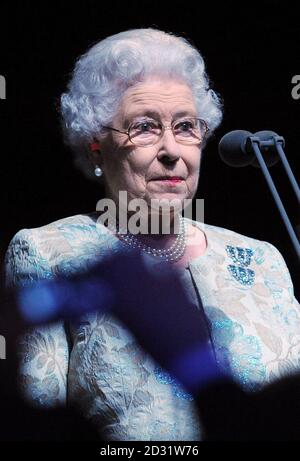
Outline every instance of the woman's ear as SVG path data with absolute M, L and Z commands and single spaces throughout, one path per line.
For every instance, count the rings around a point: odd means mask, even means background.
M 99 141 L 95 140 L 93 142 L 88 145 L 89 151 L 88 155 L 90 159 L 94 166 L 98 165 L 102 162 L 102 158 L 100 150 L 100 145 Z
M 92 152 L 96 151 L 100 151 L 100 145 L 98 141 L 94 141 L 93 143 L 89 144 L 89 147 Z

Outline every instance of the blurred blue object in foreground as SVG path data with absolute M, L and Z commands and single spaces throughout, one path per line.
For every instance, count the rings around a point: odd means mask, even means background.
M 187 298 L 177 270 L 167 263 L 162 263 L 159 268 L 153 267 L 149 256 L 133 251 L 129 253 L 109 256 L 104 261 L 92 267 L 89 271 L 69 277 L 43 281 L 22 289 L 18 295 L 18 307 L 25 321 L 30 324 L 46 323 L 64 319 L 70 319 L 96 310 L 104 313 L 108 311 L 119 318 L 131 331 L 140 343 L 168 372 L 182 383 L 188 391 L 195 393 L 202 387 L 223 377 L 216 362 L 203 309 L 197 310 Z

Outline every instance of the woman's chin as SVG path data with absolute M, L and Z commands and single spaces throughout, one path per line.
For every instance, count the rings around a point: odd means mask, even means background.
M 157 206 L 160 206 L 167 205 L 172 202 L 172 206 L 175 206 L 182 207 L 184 202 L 184 199 L 188 199 L 187 198 L 186 194 L 181 194 L 169 192 L 167 193 L 155 193 L 148 196 L 146 200 L 151 207 L 154 208 L 156 207 L 156 203 L 157 201 Z

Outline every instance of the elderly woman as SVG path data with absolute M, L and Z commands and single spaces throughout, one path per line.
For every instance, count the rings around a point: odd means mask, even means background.
M 129 219 L 132 213 L 119 199 L 119 191 L 127 192 L 128 200 L 143 199 L 149 215 L 158 213 L 150 204 L 153 199 L 183 202 L 194 197 L 197 189 L 203 145 L 221 120 L 221 105 L 217 96 L 209 87 L 202 56 L 186 39 L 154 29 L 137 29 L 116 34 L 99 42 L 77 61 L 67 92 L 60 98 L 66 139 L 76 154 L 76 162 L 88 176 L 104 182 L 106 195 Z M 178 212 L 171 213 L 171 229 L 169 233 L 145 233 L 121 232 L 120 221 L 100 220 L 102 211 L 65 218 L 37 229 L 23 229 L 17 233 L 10 244 L 6 257 L 8 285 L 22 286 L 40 279 L 72 274 L 88 268 L 108 252 L 134 246 L 146 251 L 154 263 L 164 260 L 180 271 L 184 285 L 197 310 L 201 298 L 211 340 L 218 362 L 230 372 L 233 378 L 247 389 L 254 390 L 299 367 L 300 335 L 299 305 L 293 294 L 292 282 L 283 257 L 273 245 L 228 230 L 185 218 Z M 84 316 L 75 322 L 34 329 L 22 341 L 22 389 L 28 399 L 41 406 L 53 406 L 76 400 L 86 416 L 100 426 L 108 440 L 201 440 L 201 424 L 192 397 L 139 347 L 128 330 L 114 317 L 98 313 Z M 175 226 L 175 217 L 179 218 L 179 228 Z

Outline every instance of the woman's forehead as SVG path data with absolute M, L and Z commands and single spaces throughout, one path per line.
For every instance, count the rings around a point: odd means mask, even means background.
M 158 116 L 167 115 L 178 116 L 191 115 L 195 115 L 195 101 L 191 90 L 187 84 L 172 81 L 168 82 L 164 81 L 151 81 L 138 84 L 128 89 L 124 94 L 120 108 L 120 111 L 123 112 L 126 117 L 134 117 L 140 115 Z
M 185 83 L 172 80 L 164 80 L 158 81 L 159 80 L 142 82 L 130 87 L 126 90 L 124 94 L 123 99 L 129 99 L 138 101 L 142 101 L 146 99 L 161 99 L 166 101 L 178 98 L 185 99 L 193 101 L 193 96 L 191 88 Z

